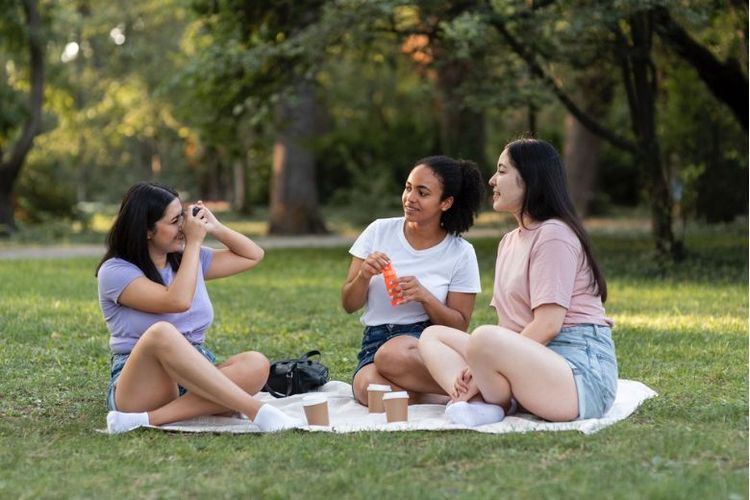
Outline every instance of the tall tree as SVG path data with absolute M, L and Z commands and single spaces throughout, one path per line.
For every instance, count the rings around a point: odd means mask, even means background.
M 326 229 L 318 210 L 318 201 L 315 177 L 315 155 L 309 142 L 319 133 L 317 101 L 313 82 L 302 79 L 293 86 L 290 93 L 280 97 L 276 116 L 277 124 L 276 140 L 274 145 L 269 230 L 270 234 L 306 234 L 325 233 Z
M 582 217 L 588 214 L 594 197 L 600 164 L 602 139 L 584 126 L 573 115 L 567 114 L 564 123 L 564 135 L 563 158 L 566 169 L 571 196 L 577 211 Z M 582 72 L 576 80 L 578 89 L 578 101 L 585 112 L 599 121 L 603 120 L 607 115 L 612 103 L 614 82 L 611 77 L 599 68 L 593 67 L 587 72 Z
M 18 30 L 23 33 L 28 53 L 29 88 L 27 109 L 22 123 L 8 123 L 8 115 L 2 117 L 3 129 L 0 133 L 0 181 L 0 234 L 12 232 L 16 228 L 14 212 L 13 190 L 27 155 L 33 146 L 34 140 L 41 130 L 44 80 L 44 55 L 41 18 L 35 0 L 23 0 L 22 5 L 25 24 Z M 15 127 L 20 128 L 20 135 L 7 153 L 5 139 Z M 17 13 L 15 2 L 3 1 L 0 5 L 5 15 Z M 0 82 L 4 86 L 6 82 Z
M 306 114 L 318 106 L 314 79 L 315 47 L 326 42 L 325 35 L 317 35 L 317 24 L 324 1 L 320 0 L 300 4 L 291 0 L 273 1 L 228 0 L 224 2 L 195 1 L 194 5 L 201 17 L 204 31 L 210 34 L 211 40 L 190 70 L 194 78 L 196 93 L 207 96 L 215 111 L 209 114 L 235 130 L 224 135 L 230 141 L 235 142 L 240 121 L 245 116 L 257 114 L 252 120 L 265 130 L 264 136 L 274 135 L 269 231 L 278 234 L 297 234 L 326 231 L 318 205 L 314 150 L 310 143 L 319 133 L 316 120 Z M 240 158 L 247 152 L 239 151 Z

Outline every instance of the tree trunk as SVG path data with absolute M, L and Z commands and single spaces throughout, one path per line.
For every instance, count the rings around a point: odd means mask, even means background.
M 590 131 L 571 115 L 567 115 L 564 122 L 565 140 L 563 150 L 563 154 L 570 194 L 578 214 L 582 217 L 588 214 L 591 203 L 593 199 L 598 175 L 601 139 Z
M 441 49 L 436 48 L 437 70 L 437 82 L 440 93 L 440 147 L 441 153 L 457 158 L 469 159 L 481 166 L 486 165 L 485 152 L 485 126 L 484 113 L 480 111 L 474 111 L 466 106 L 460 90 L 461 85 L 471 72 L 470 63 L 453 59 Z M 442 56 L 446 56 L 445 60 L 438 60 Z
M 15 229 L 14 218 L 14 210 L 15 202 L 13 192 L 14 183 L 13 181 L 0 174 L 0 236 L 7 236 Z
M 317 134 L 317 105 L 314 86 L 311 81 L 301 80 L 294 86 L 294 93 L 281 96 L 277 110 L 277 135 L 274 147 L 271 186 L 271 198 L 269 234 L 306 234 L 327 233 L 326 228 L 319 211 L 315 171 L 315 156 L 308 142 Z
M 582 217 L 588 214 L 594 197 L 598 177 L 601 146 L 601 138 L 586 127 L 572 115 L 568 114 L 565 119 L 564 126 L 565 141 L 563 148 L 563 156 L 566 169 L 570 193 L 577 212 Z M 612 79 L 597 68 L 585 72 L 580 78 L 575 78 L 575 84 L 581 91 L 580 96 L 581 106 L 585 112 L 598 121 L 604 118 L 608 113 L 611 103 L 614 83 Z
M 646 176 L 646 185 L 651 207 L 652 231 L 657 250 L 662 255 L 669 256 L 674 260 L 680 260 L 683 256 L 682 243 L 675 241 L 672 225 L 672 201 L 668 176 L 663 165 L 655 126 L 656 120 L 656 98 L 657 86 L 655 70 L 651 57 L 651 46 L 653 34 L 652 12 L 642 11 L 632 15 L 628 20 L 631 40 L 630 44 L 624 45 L 625 37 L 620 33 L 623 72 L 629 104 L 633 129 L 637 140 L 639 153 L 635 158 L 642 167 Z
M 11 152 L 9 158 L 5 160 L 5 153 L 0 144 L 0 235 L 10 233 L 16 229 L 14 214 L 14 200 L 13 191 L 26 157 L 32 146 L 33 142 L 41 127 L 42 114 L 44 74 L 43 55 L 43 42 L 41 38 L 41 23 L 35 0 L 23 0 L 23 6 L 26 18 L 28 33 L 28 45 L 30 56 L 30 77 L 31 85 L 29 95 L 29 109 L 30 115 L 24 125 L 20 137 Z
M 232 165 L 233 181 L 232 185 L 233 193 L 232 199 L 233 203 L 233 209 L 241 213 L 247 213 L 246 186 L 246 170 L 244 161 L 238 158 L 234 160 Z

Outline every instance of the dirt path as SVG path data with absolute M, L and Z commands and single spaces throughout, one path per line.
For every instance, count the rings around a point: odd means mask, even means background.
M 103 245 L 87 244 L 54 245 L 23 245 L 4 247 L 0 247 L 0 260 L 37 259 L 50 259 L 84 257 L 101 257 L 105 250 Z M 298 248 L 317 248 L 348 247 L 354 242 L 354 238 L 336 235 L 281 236 L 266 236 L 252 239 L 265 249 Z M 585 225 L 590 232 L 647 232 L 649 227 L 648 221 L 641 219 L 626 219 L 590 218 L 585 221 Z M 481 238 L 499 238 L 503 230 L 496 227 L 475 227 L 465 234 L 466 239 Z M 214 247 L 218 246 L 215 242 L 207 241 L 208 245 Z
M 101 257 L 104 253 L 105 249 L 103 245 L 89 244 L 73 244 L 69 245 L 50 245 L 44 246 L 34 245 L 0 248 L 0 260 L 37 259 L 50 259 L 84 257 Z M 327 248 L 351 245 L 354 240 L 336 235 L 317 236 L 312 235 L 308 236 L 268 237 L 253 238 L 263 249 L 290 248 Z M 207 246 L 217 246 L 209 240 Z

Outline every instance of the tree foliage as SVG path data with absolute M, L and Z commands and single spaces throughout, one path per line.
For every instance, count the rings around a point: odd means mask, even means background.
M 563 149 L 563 118 L 567 111 L 607 141 L 602 150 L 600 201 L 659 203 L 656 238 L 670 239 L 672 204 L 677 203 L 684 213 L 721 221 L 747 210 L 743 180 L 747 178 L 747 4 L 721 1 L 621 0 L 612 3 L 583 0 L 487 0 L 413 1 L 317 0 L 312 2 L 228 0 L 143 0 L 103 2 L 63 0 L 56 2 L 41 1 L 47 70 L 43 126 L 16 185 L 16 214 L 25 222 L 44 220 L 50 214 L 76 216 L 75 202 L 115 202 L 128 182 L 150 177 L 173 185 L 191 197 L 230 199 L 238 207 L 269 203 L 272 184 L 272 159 L 280 128 L 278 107 L 300 81 L 312 82 L 317 110 L 315 135 L 301 145 L 313 153 L 317 174 L 309 189 L 318 189 L 322 203 L 359 203 L 363 220 L 397 203 L 399 186 L 413 161 L 428 154 L 447 153 L 478 159 L 488 173 L 503 144 L 524 131 L 532 131 Z M 29 61 L 20 1 L 0 0 L 0 142 L 3 148 L 20 137 L 23 121 L 28 118 Z M 596 73 L 613 81 L 611 92 L 595 91 Z M 604 101 L 598 115 L 585 103 L 596 95 Z M 731 181 L 723 185 L 712 172 L 721 172 Z

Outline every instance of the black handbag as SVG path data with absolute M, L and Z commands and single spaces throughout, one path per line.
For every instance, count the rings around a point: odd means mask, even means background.
M 320 362 L 308 358 L 321 355 L 319 351 L 314 350 L 304 353 L 301 357 L 273 362 L 270 367 L 269 377 L 263 390 L 278 398 L 309 392 L 321 386 L 327 382 L 329 373 L 328 368 Z

